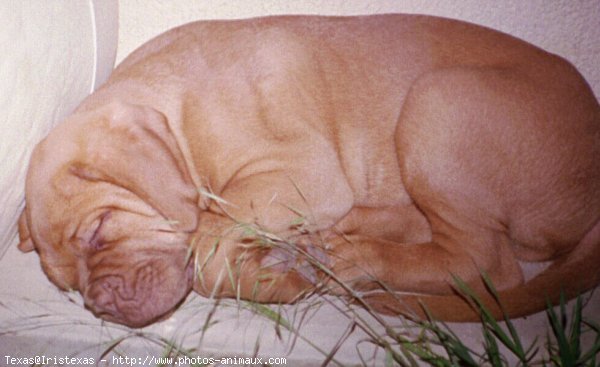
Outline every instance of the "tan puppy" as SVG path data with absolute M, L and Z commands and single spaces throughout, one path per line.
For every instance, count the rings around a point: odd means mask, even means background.
M 334 277 L 361 290 L 375 290 L 379 280 L 399 295 L 375 294 L 368 299 L 381 311 L 422 314 L 417 302 L 421 299 L 435 316 L 446 320 L 472 320 L 477 316 L 453 291 L 452 274 L 463 278 L 491 304 L 482 287 L 480 270 L 492 278 L 511 317 L 538 311 L 564 288 L 570 297 L 600 282 L 600 106 L 581 75 L 566 61 L 507 35 L 461 22 L 422 16 L 387 15 L 343 18 L 313 17 L 276 17 L 231 21 L 198 22 L 174 29 L 142 46 L 117 68 L 107 84 L 84 101 L 78 110 L 38 145 L 31 160 L 26 189 L 26 208 L 20 224 L 21 250 L 36 249 L 49 279 L 61 288 L 81 291 L 88 308 L 101 318 L 137 327 L 167 316 L 192 289 L 204 295 L 233 296 L 265 302 L 291 302 L 320 285 L 330 286 L 329 292 L 344 294 L 329 275 L 310 266 L 317 259 L 332 270 Z M 551 261 L 550 267 L 533 279 L 525 282 L 519 262 Z M 249 224 L 272 240 L 270 246 L 258 246 L 247 230 Z M 290 252 L 274 235 L 296 246 Z

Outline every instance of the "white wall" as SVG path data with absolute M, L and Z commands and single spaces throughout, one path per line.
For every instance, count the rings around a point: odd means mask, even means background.
M 117 63 L 134 49 L 152 37 L 174 26 L 200 19 L 239 18 L 273 14 L 317 14 L 340 15 L 396 12 L 428 14 L 460 19 L 487 26 L 515 35 L 570 60 L 580 71 L 592 86 L 597 97 L 600 97 L 600 1 L 596 0 L 292 0 L 240 0 L 236 1 L 218 0 L 205 1 L 191 0 L 120 0 L 120 36 Z

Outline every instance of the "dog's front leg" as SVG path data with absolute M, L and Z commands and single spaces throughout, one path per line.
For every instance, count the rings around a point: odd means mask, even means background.
M 347 289 L 337 286 L 341 283 L 359 290 L 383 289 L 393 291 L 437 295 L 453 294 L 454 275 L 466 282 L 476 291 L 483 291 L 485 287 L 481 277 L 482 272 L 488 274 L 498 289 L 511 288 L 523 282 L 522 274 L 506 239 L 501 236 L 463 236 L 454 238 L 449 234 L 439 235 L 435 234 L 430 242 L 411 244 L 405 244 L 373 237 L 358 235 L 340 236 L 329 241 L 331 268 L 337 281 L 329 284 L 335 293 L 344 294 Z M 482 248 L 488 247 L 486 251 Z
M 312 246 L 305 246 L 295 241 L 287 241 L 261 228 L 255 224 L 237 222 L 222 214 L 204 213 L 195 239 L 192 245 L 193 255 L 190 261 L 194 262 L 194 290 L 202 295 L 212 297 L 230 297 L 266 303 L 290 303 L 295 301 L 314 290 L 318 282 L 317 272 L 306 259 L 305 254 L 312 254 L 317 257 L 324 254 Z

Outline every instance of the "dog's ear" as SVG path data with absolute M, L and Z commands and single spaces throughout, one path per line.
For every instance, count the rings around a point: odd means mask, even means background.
M 84 179 L 94 181 L 106 181 L 124 187 L 152 206 L 166 218 L 173 221 L 173 226 L 179 230 L 189 232 L 196 229 L 198 218 L 198 192 L 193 183 L 182 153 L 164 115 L 155 109 L 142 106 L 118 103 L 109 105 L 101 114 L 101 118 L 94 119 L 91 125 L 83 128 L 91 130 L 89 134 L 82 134 L 85 142 L 85 155 L 84 162 L 74 162 L 71 166 L 71 173 Z
M 23 252 L 32 252 L 35 248 L 33 242 L 31 239 L 26 215 L 26 208 L 24 208 L 21 214 L 18 222 L 19 240 L 18 249 Z

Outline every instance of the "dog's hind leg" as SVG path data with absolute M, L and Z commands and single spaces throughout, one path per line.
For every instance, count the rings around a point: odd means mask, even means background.
M 432 241 L 416 244 L 406 244 L 363 236 L 347 236 L 336 241 L 333 250 L 336 256 L 334 271 L 344 280 L 369 289 L 379 280 L 395 291 L 442 296 L 452 294 L 452 274 L 464 279 L 477 293 L 485 292 L 480 273 L 485 271 L 500 292 L 522 288 L 523 276 L 517 260 L 538 261 L 559 259 L 572 251 L 599 218 L 600 167 L 598 163 L 598 107 L 586 88 L 569 69 L 557 64 L 552 81 L 540 77 L 532 71 L 508 68 L 465 68 L 447 69 L 424 76 L 414 85 L 405 102 L 396 134 L 396 141 L 401 174 L 406 190 L 431 225 Z M 561 286 L 549 284 L 548 294 L 558 293 Z

